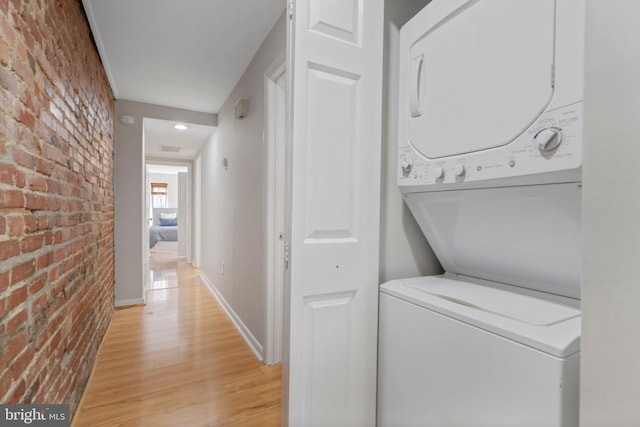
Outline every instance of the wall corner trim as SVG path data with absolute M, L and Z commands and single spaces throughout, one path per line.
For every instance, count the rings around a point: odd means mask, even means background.
M 228 302 L 224 298 L 220 292 L 206 275 L 201 270 L 200 277 L 202 281 L 221 306 L 224 311 L 233 323 L 252 351 L 261 362 L 264 362 L 263 347 L 250 331 Z

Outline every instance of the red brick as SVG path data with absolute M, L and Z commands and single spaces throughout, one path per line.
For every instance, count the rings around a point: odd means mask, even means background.
M 25 232 L 25 228 L 24 217 L 21 215 L 11 215 L 6 218 L 8 227 L 8 232 L 9 236 L 22 236 Z
M 43 230 L 47 230 L 49 227 L 49 216 L 46 214 L 41 214 L 35 218 L 37 223 L 37 230 L 41 231 Z
M 19 264 L 12 268 L 11 273 L 11 284 L 13 285 L 33 275 L 35 271 L 35 260 L 31 259 L 31 260 Z M 24 287 L 24 293 L 26 299 L 26 287 Z M 13 306 L 17 305 L 12 303 Z M 12 296 L 13 299 L 13 293 Z
M 14 71 L 27 86 L 28 87 L 33 87 L 35 82 L 34 76 L 33 72 L 28 64 L 28 60 L 24 61 L 20 58 L 14 57 L 12 63 L 12 67 Z
M 11 369 L 12 369 L 14 381 L 22 376 L 26 371 L 29 364 L 34 356 L 34 351 L 32 345 L 28 345 L 21 354 L 16 357 L 12 363 Z
M 41 176 L 37 175 L 30 175 L 27 179 L 27 184 L 28 188 L 32 191 L 45 192 L 47 191 L 47 180 Z
M 2 163 L 4 164 L 0 164 L 0 183 L 4 184 L 8 184 L 10 185 L 14 183 L 15 167 L 12 165 Z
M 30 131 L 34 132 L 34 136 L 40 139 L 42 138 L 41 127 L 40 122 L 35 120 L 35 117 L 39 117 L 41 113 L 41 106 L 40 101 L 34 93 L 30 91 L 26 91 L 20 94 L 20 99 L 26 107 L 34 116 L 34 125 L 30 129 Z
M 23 285 L 13 290 L 8 297 L 7 302 L 8 300 L 9 309 L 11 310 L 17 307 L 25 302 L 27 298 L 27 285 Z
M 18 243 L 12 239 L 7 241 L 0 242 L 0 260 L 6 260 L 13 257 L 18 255 L 20 253 L 20 249 Z
M 26 180 L 24 172 L 20 171 L 21 170 L 16 170 L 15 175 L 15 180 L 16 186 L 20 188 L 24 188 L 26 185 Z
M 25 208 L 33 211 L 38 210 L 43 210 L 47 208 L 47 204 L 48 198 L 47 196 L 37 194 L 27 193 L 24 197 L 25 200 L 24 205 Z
M 35 158 L 35 167 L 38 172 L 47 176 L 51 176 L 53 169 L 52 163 L 39 158 Z
M 18 87 L 19 83 L 15 76 L 10 72 L 8 68 L 0 67 L 0 87 L 4 87 L 10 93 L 18 93 Z
M 32 233 L 38 231 L 39 227 L 38 225 L 38 221 L 36 216 L 32 214 L 26 214 L 23 216 L 24 224 L 24 232 L 28 234 L 28 233 Z
M 28 337 L 26 332 L 23 332 L 18 335 L 14 337 L 9 342 L 5 347 L 4 345 L 3 351 L 0 355 L 0 369 L 6 367 L 21 351 L 28 342 Z
M 4 369 L 0 369 L 0 401 L 4 401 L 2 399 L 4 393 L 8 390 L 9 390 L 13 381 L 12 377 L 12 373 L 10 369 L 8 368 L 2 368 Z
M 19 148 L 28 153 L 35 155 L 42 155 L 42 152 L 39 140 L 36 137 L 33 131 L 33 127 L 35 126 L 35 118 L 32 125 L 25 127 L 24 125 L 17 128 L 17 139 L 19 142 Z M 24 105 L 19 105 L 14 108 L 15 112 L 15 118 L 21 123 L 25 124 L 24 121 L 29 119 L 22 117 L 26 114 L 32 114 L 26 111 Z M 25 94 L 21 92 L 20 97 L 25 96 Z
M 32 170 L 35 166 L 35 161 L 34 156 L 26 151 L 20 146 L 14 146 L 12 149 L 13 158 L 15 162 L 19 165 Z
M 0 216 L 0 235 L 2 235 L 6 233 L 6 229 L 7 229 L 6 225 L 6 221 L 4 216 Z
M 52 264 L 53 260 L 53 252 L 49 252 L 37 258 L 36 267 L 39 270 L 44 269 L 48 267 Z
M 0 293 L 4 293 L 7 289 L 10 283 L 10 270 L 7 270 L 7 271 L 0 273 Z M 2 317 L 1 315 L 0 318 Z
M 46 295 L 41 295 L 33 301 L 31 303 L 31 311 L 32 315 L 36 314 L 46 306 Z
M 4 41 L 0 39 L 0 64 L 4 66 L 7 66 L 9 62 L 10 54 L 8 47 Z
M 24 108 L 20 108 L 17 113 L 16 117 L 18 121 L 29 128 L 33 128 L 35 124 L 35 118 L 33 114 L 26 109 Z M 32 82 L 28 84 L 33 84 Z
M 14 336 L 17 331 L 26 329 L 27 313 L 27 309 L 23 309 L 15 314 L 10 318 L 6 321 L 6 331 L 9 336 Z
M 7 402 L 9 404 L 20 404 L 23 400 L 26 390 L 25 382 L 22 378 L 17 383 L 10 395 Z
M 43 245 L 44 235 L 32 235 L 24 237 L 20 245 L 20 249 L 22 253 L 28 253 L 40 249 Z
M 45 151 L 47 158 L 61 165 L 66 165 L 67 163 L 68 157 L 61 152 L 58 148 L 50 145 L 46 145 L 48 146 L 45 146 Z
M 20 208 L 24 207 L 24 200 L 23 193 L 18 190 L 4 190 L 0 192 L 0 208 Z
M 47 282 L 47 275 L 48 274 L 44 273 L 38 277 L 34 279 L 29 283 L 28 288 L 28 295 L 32 295 L 38 292 L 43 289 Z
M 11 310 L 11 308 L 9 304 L 8 297 L 7 295 L 0 295 L 0 319 L 4 319 L 4 318 Z M 0 335 L 0 339 L 5 338 L 6 340 L 6 333 L 5 336 Z M 0 357 L 2 354 L 2 352 L 0 352 Z M 0 344 L 2 344 L 1 341 Z M 1 345 L 0 348 L 2 348 Z
M 12 106 L 11 101 L 6 91 L 4 90 L 0 90 L 0 110 L 8 113 L 12 113 Z
M 49 193 L 60 194 L 61 192 L 62 187 L 59 181 L 49 178 L 47 180 L 47 185 L 48 191 Z

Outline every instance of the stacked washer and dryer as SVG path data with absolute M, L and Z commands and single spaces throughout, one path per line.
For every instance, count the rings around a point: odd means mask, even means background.
M 580 298 L 581 256 L 581 176 L 583 133 L 584 0 L 433 0 L 401 29 L 399 105 L 398 182 L 407 203 L 445 271 L 443 275 L 390 281 L 381 287 L 378 393 L 378 426 L 487 427 L 565 427 L 578 425 L 579 367 L 581 323 Z

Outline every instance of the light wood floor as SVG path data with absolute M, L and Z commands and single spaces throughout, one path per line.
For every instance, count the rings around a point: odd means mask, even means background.
M 280 366 L 264 366 L 258 361 L 215 300 L 199 280 L 198 271 L 184 262 L 154 254 L 155 260 L 152 264 L 155 282 L 147 298 L 147 305 L 117 310 L 101 347 L 94 370 L 71 426 L 280 426 L 281 374 Z

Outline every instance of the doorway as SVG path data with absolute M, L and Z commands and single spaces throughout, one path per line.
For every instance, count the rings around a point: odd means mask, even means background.
M 177 283 L 176 273 L 178 258 L 190 263 L 187 249 L 190 245 L 190 223 L 187 219 L 190 215 L 190 200 L 188 186 L 190 171 L 190 164 L 152 162 L 146 161 L 146 216 L 149 222 L 147 227 L 149 246 L 146 261 L 148 269 L 146 290 L 175 287 Z
M 267 365 L 278 363 L 282 361 L 284 277 L 285 270 L 288 266 L 287 243 L 287 237 L 285 233 L 285 204 L 287 188 L 286 183 L 286 116 L 287 112 L 286 83 L 287 77 L 284 51 L 265 73 L 265 84 L 267 108 L 267 128 L 266 137 L 267 141 L 266 194 L 267 205 L 266 216 L 267 225 L 265 243 L 267 284 L 266 313 L 266 341 L 264 361 Z

